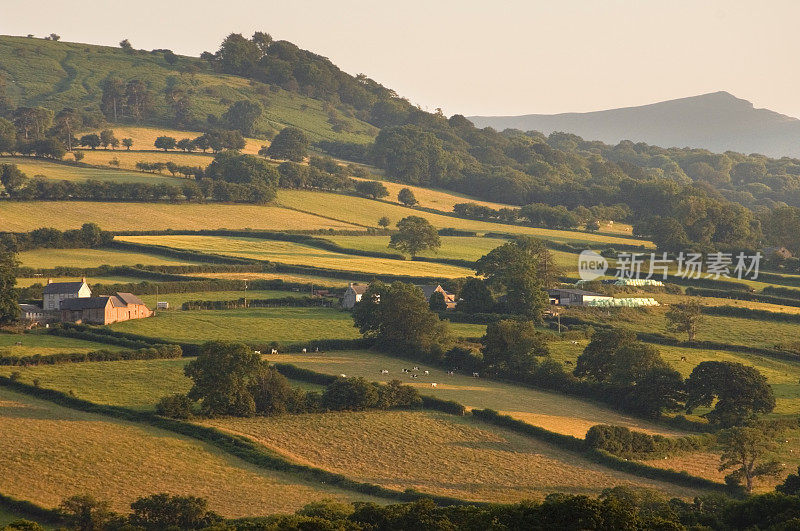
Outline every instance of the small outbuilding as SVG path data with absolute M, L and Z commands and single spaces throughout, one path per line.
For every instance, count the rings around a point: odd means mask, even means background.
M 597 293 L 579 289 L 569 288 L 548 289 L 548 292 L 551 304 L 565 306 L 585 306 L 594 305 L 601 301 L 611 301 L 613 297 Z

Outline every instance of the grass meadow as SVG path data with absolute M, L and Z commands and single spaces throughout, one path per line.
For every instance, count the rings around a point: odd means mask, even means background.
M 91 222 L 98 224 L 103 230 L 153 230 L 182 229 L 191 230 L 224 228 L 231 229 L 302 230 L 336 229 L 341 230 L 360 230 L 355 225 L 326 218 L 273 206 L 238 204 L 196 204 L 132 203 L 67 201 L 42 201 L 18 202 L 4 201 L 0 210 L 0 226 L 9 231 L 24 232 L 43 227 L 50 227 L 62 230 L 78 228 L 84 223 Z
M 299 342 L 318 339 L 355 339 L 361 337 L 349 313 L 327 308 L 281 308 L 258 308 L 218 310 L 165 311 L 152 318 L 126 321 L 110 325 L 115 330 L 181 342 L 200 343 L 210 340 L 244 341 L 253 343 L 288 342 Z M 485 331 L 485 325 L 453 323 L 452 327 L 455 334 L 466 337 L 480 337 Z
M 206 278 L 235 279 L 247 279 L 252 280 L 256 279 L 271 280 L 280 280 L 284 282 L 312 283 L 319 286 L 334 287 L 346 287 L 352 280 L 337 278 L 331 278 L 313 275 L 308 275 L 288 273 L 275 273 L 271 272 L 251 273 L 243 273 L 235 272 L 233 273 L 201 273 L 193 275 Z
M 118 350 L 122 347 L 78 339 L 57 336 L 44 333 L 33 332 L 25 334 L 18 334 L 0 333 L 0 356 L 13 356 L 18 357 L 36 355 L 48 355 L 60 353 L 87 352 L 102 349 L 109 350 Z
M 77 277 L 52 277 L 53 282 L 65 282 L 78 281 L 82 278 L 86 278 L 86 282 L 90 285 L 97 284 L 122 283 L 138 283 L 143 280 L 140 278 L 123 276 L 118 276 Z M 31 286 L 35 284 L 45 284 L 49 278 L 42 276 L 36 277 L 17 277 L 15 287 L 21 288 Z
M 655 488 L 673 496 L 692 497 L 695 491 L 610 470 L 552 445 L 472 420 L 436 412 L 378 411 L 297 415 L 274 418 L 239 419 L 235 418 L 213 419 L 204 423 L 254 440 L 292 460 L 317 466 L 362 481 L 371 482 L 395 489 L 411 488 L 426 493 L 458 497 L 463 499 L 499 503 L 541 498 L 552 492 L 597 495 L 605 488 L 620 485 Z
M 112 166 L 111 161 L 115 159 L 119 162 L 119 166 L 113 166 L 126 170 L 135 170 L 144 176 L 166 177 L 170 182 L 175 183 L 176 179 L 165 169 L 162 174 L 141 173 L 136 169 L 136 163 L 141 162 L 153 163 L 160 162 L 166 163 L 171 162 L 180 165 L 205 168 L 213 159 L 213 153 L 171 151 L 166 152 L 134 151 L 128 151 L 123 149 L 109 150 L 102 149 L 92 150 L 84 150 L 79 151 L 84 154 L 83 163 L 99 166 Z M 69 160 L 69 154 L 65 158 Z
M 161 235 L 159 236 L 117 236 L 122 241 L 164 246 L 181 249 L 186 249 L 230 256 L 272 261 L 292 265 L 308 265 L 325 268 L 364 273 L 388 274 L 450 278 L 468 276 L 474 271 L 461 267 L 428 262 L 358 256 L 329 251 L 294 242 L 266 240 L 255 238 L 212 236 L 193 236 Z
M 110 501 L 116 511 L 127 511 L 132 500 L 157 492 L 200 496 L 208 499 L 211 509 L 227 517 L 236 517 L 293 512 L 309 502 L 330 498 L 343 501 L 365 498 L 317 484 L 302 482 L 287 474 L 260 469 L 193 439 L 148 427 L 115 420 L 108 417 L 80 412 L 0 389 L 0 451 L 3 458 L 3 494 L 48 507 L 56 507 L 64 498 L 77 494 L 88 494 Z
M 602 423 L 616 424 L 653 433 L 676 434 L 675 430 L 641 420 L 606 408 L 601 405 L 558 394 L 491 380 L 457 374 L 449 376 L 445 370 L 369 351 L 333 351 L 322 354 L 280 354 L 276 356 L 267 356 L 270 361 L 287 363 L 329 374 L 346 374 L 350 376 L 362 376 L 370 380 L 383 381 L 398 379 L 407 384 L 417 387 L 421 393 L 459 402 L 470 408 L 491 408 L 549 430 L 582 438 L 591 426 Z M 421 370 L 428 370 L 430 374 L 413 379 L 401 369 L 419 365 Z M 381 375 L 380 370 L 389 370 L 389 375 Z M 438 387 L 431 388 L 434 381 Z
M 107 169 L 86 167 L 63 163 L 50 162 L 26 157 L 0 157 L 0 164 L 14 164 L 30 178 L 40 176 L 55 180 L 80 181 L 93 180 L 121 183 L 172 184 L 180 184 L 177 178 L 165 175 L 145 173 L 134 171 L 125 171 L 134 169 L 133 165 L 125 170 L 111 168 Z M 84 162 L 94 164 L 98 163 L 89 161 L 87 156 Z M 65 160 L 71 160 L 68 154 Z M 108 160 L 114 157 L 109 156 Z
M 414 215 L 426 218 L 437 228 L 451 228 L 474 231 L 481 234 L 493 232 L 530 235 L 552 241 L 604 247 L 616 245 L 653 245 L 648 241 L 593 233 L 538 228 L 470 220 L 426 212 L 394 204 L 390 204 L 359 197 L 304 190 L 279 190 L 277 200 L 280 205 L 306 212 L 332 217 L 345 222 L 376 228 L 378 220 L 384 216 L 389 218 L 392 226 L 405 216 Z
M 108 249 L 64 249 L 42 248 L 18 253 L 18 259 L 23 267 L 40 268 L 48 269 L 57 267 L 94 268 L 102 265 L 119 266 L 150 265 L 189 265 L 195 263 L 188 260 L 179 259 L 137 252 Z M 46 282 L 47 278 L 38 280 Z

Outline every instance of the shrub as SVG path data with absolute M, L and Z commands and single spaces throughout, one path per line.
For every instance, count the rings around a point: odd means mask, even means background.
M 192 402 L 187 395 L 179 393 L 164 397 L 156 404 L 156 413 L 161 416 L 178 419 L 189 419 L 192 415 Z

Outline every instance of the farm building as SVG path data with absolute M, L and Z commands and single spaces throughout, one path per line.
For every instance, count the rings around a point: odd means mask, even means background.
M 60 309 L 60 321 L 65 322 L 96 324 L 104 325 L 127 320 L 150 317 L 152 313 L 138 297 L 130 293 L 118 292 L 114 295 L 108 296 L 75 298 L 62 301 Z
M 44 321 L 45 317 L 45 313 L 42 307 L 34 304 L 23 304 L 19 304 L 20 312 L 21 310 L 20 316 L 21 320 L 31 322 L 31 323 Z
M 566 306 L 574 305 L 581 306 L 587 306 L 602 300 L 610 301 L 613 297 L 585 290 L 570 288 L 558 288 L 549 290 L 548 291 L 551 304 Z
M 49 279 L 43 291 L 43 310 L 48 311 L 54 311 L 59 310 L 61 302 L 68 299 L 77 298 L 84 298 L 91 297 L 91 291 L 84 277 L 81 281 L 71 282 L 53 282 Z
M 448 309 L 454 309 L 456 305 L 455 295 L 449 293 L 445 290 L 438 284 L 433 285 L 418 285 L 417 287 L 421 289 L 424 295 L 426 300 L 429 302 L 432 295 L 437 292 L 441 293 L 443 296 Z
M 342 298 L 341 304 L 344 309 L 352 309 L 356 303 L 360 301 L 368 286 L 364 284 L 356 284 L 350 283 Z

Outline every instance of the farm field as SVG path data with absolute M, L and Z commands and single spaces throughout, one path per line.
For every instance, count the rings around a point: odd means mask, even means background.
M 509 240 L 498 238 L 478 237 L 440 236 L 442 247 L 435 251 L 428 250 L 421 252 L 419 256 L 423 257 L 457 259 L 474 261 L 482 257 L 493 249 L 506 243 Z M 373 251 L 388 252 L 397 252 L 387 247 L 391 237 L 378 235 L 352 236 L 335 236 L 323 236 L 324 239 L 331 241 L 345 248 Z M 564 274 L 577 274 L 577 254 L 560 251 L 550 250 L 557 266 L 564 268 Z
M 275 273 L 271 272 L 249 273 L 234 272 L 232 273 L 200 273 L 193 275 L 206 278 L 233 279 L 244 279 L 253 280 L 257 279 L 270 280 L 280 280 L 286 282 L 313 283 L 320 286 L 329 287 L 346 287 L 351 280 L 310 275 L 287 273 Z
M 91 286 L 95 284 L 126 283 L 138 283 L 142 281 L 141 278 L 122 276 L 99 276 L 97 277 L 49 277 L 55 282 L 65 282 L 80 281 L 82 278 L 86 278 L 86 282 Z M 31 286 L 35 284 L 46 284 L 48 277 L 41 276 L 37 277 L 17 277 L 15 286 L 19 288 Z
M 396 379 L 419 388 L 420 393 L 459 402 L 470 408 L 491 408 L 549 430 L 582 438 L 591 426 L 602 423 L 621 425 L 651 433 L 670 435 L 677 434 L 676 430 L 625 415 L 596 404 L 559 394 L 486 379 L 478 379 L 459 374 L 449 375 L 444 370 L 370 351 L 331 351 L 323 355 L 311 354 L 283 354 L 266 356 L 272 362 L 290 363 L 302 367 L 329 374 L 346 374 L 350 376 L 361 376 L 374 381 L 385 381 Z M 416 365 L 422 370 L 429 370 L 430 374 L 412 379 L 401 370 Z M 384 369 L 390 371 L 388 376 L 379 374 Z M 431 386 L 432 381 L 438 383 L 435 390 Z
M 373 174 L 369 177 L 361 179 L 357 178 L 355 180 L 379 180 L 386 188 L 390 195 L 382 199 L 388 201 L 397 202 L 397 196 L 400 190 L 407 188 L 411 190 L 418 202 L 416 206 L 439 210 L 445 212 L 452 212 L 454 205 L 461 203 L 473 203 L 489 207 L 494 209 L 509 208 L 520 208 L 516 206 L 482 200 L 474 198 L 468 195 L 446 190 L 440 189 L 427 188 L 385 180 L 380 176 Z M 368 169 L 376 171 L 373 167 Z
M 149 307 L 154 308 L 158 301 L 168 302 L 171 305 L 169 311 L 176 310 L 180 310 L 181 306 L 184 302 L 201 300 L 206 301 L 223 301 L 236 300 L 245 296 L 249 299 L 259 299 L 293 297 L 301 297 L 309 294 L 291 291 L 267 290 L 245 290 L 240 291 L 215 291 L 199 292 L 177 293 L 161 293 L 158 295 L 141 295 L 140 297 Z
M 120 350 L 122 347 L 78 339 L 63 337 L 43 333 L 33 332 L 35 333 L 19 334 L 0 333 L 0 355 L 18 357 L 36 355 L 49 355 L 59 353 L 87 352 L 97 350 Z M 22 345 L 17 345 L 18 341 Z
M 26 157 L 0 157 L 0 164 L 14 164 L 30 178 L 40 176 L 55 180 L 80 181 L 93 180 L 115 182 L 155 184 L 165 183 L 172 184 L 180 183 L 177 179 L 170 176 L 114 169 L 93 168 L 65 163 L 50 162 Z M 90 163 L 89 160 L 84 159 L 84 162 Z M 68 155 L 65 160 L 71 160 Z M 133 165 L 128 169 L 133 169 Z
M 182 342 L 199 343 L 210 340 L 242 341 L 267 345 L 272 342 L 298 342 L 317 339 L 353 339 L 361 337 L 349 313 L 327 308 L 254 308 L 230 310 L 202 310 L 161 312 L 155 317 L 116 323 L 110 326 L 115 330 Z M 475 337 L 483 335 L 486 326 L 454 323 L 452 327 L 455 334 L 467 337 Z
M 315 465 L 363 481 L 372 482 L 395 489 L 413 488 L 422 492 L 479 501 L 512 502 L 524 499 L 540 499 L 550 492 L 596 495 L 605 487 L 623 485 L 654 488 L 678 497 L 693 496 L 698 492 L 613 471 L 551 445 L 482 423 L 436 412 L 382 411 L 295 415 L 279 418 L 240 419 L 236 418 L 214 419 L 203 422 L 234 434 L 248 437 L 296 461 Z
M 435 251 L 428 250 L 421 252 L 419 256 L 424 257 L 456 259 L 474 261 L 486 254 L 493 249 L 504 244 L 507 240 L 498 238 L 474 237 L 440 236 L 441 247 Z M 398 252 L 388 247 L 390 237 L 380 235 L 358 236 L 335 236 L 323 236 L 323 238 L 339 245 L 343 248 L 382 252 Z
M 88 164 L 99 166 L 111 166 L 110 162 L 115 159 L 119 162 L 119 168 L 136 171 L 144 176 L 166 177 L 171 183 L 176 183 L 178 178 L 173 178 L 166 169 L 160 174 L 142 173 L 136 170 L 136 163 L 141 162 L 153 163 L 160 162 L 172 162 L 179 165 L 205 168 L 213 159 L 213 153 L 170 151 L 166 152 L 160 151 L 128 151 L 123 149 L 111 150 L 100 149 L 94 150 L 80 150 L 84 155 L 82 162 Z
M 273 206 L 238 204 L 191 204 L 84 202 L 80 201 L 52 201 L 8 202 L 4 201 L 0 213 L 0 226 L 9 231 L 24 232 L 43 227 L 50 227 L 62 230 L 79 228 L 83 223 L 92 222 L 98 224 L 103 230 L 152 230 L 181 229 L 190 230 L 226 228 L 231 229 L 302 230 L 336 229 L 341 230 L 360 230 L 355 225 Z
M 474 231 L 480 233 L 494 232 L 532 235 L 547 240 L 565 243 L 585 244 L 595 246 L 636 245 L 653 246 L 649 241 L 600 234 L 519 226 L 464 219 L 426 212 L 394 204 L 390 204 L 359 197 L 312 191 L 282 189 L 278 191 L 277 203 L 283 206 L 320 215 L 330 216 L 345 222 L 371 227 L 377 227 L 377 221 L 383 216 L 389 217 L 392 226 L 405 216 L 414 215 L 426 218 L 437 228 L 451 228 Z
M 117 266 L 152 265 L 189 265 L 197 263 L 187 260 L 130 251 L 124 251 L 112 249 L 59 249 L 43 248 L 18 253 L 18 259 L 22 266 L 38 269 L 47 269 L 59 267 L 88 268 L 94 268 L 102 265 Z
M 272 261 L 292 265 L 312 265 L 316 267 L 364 273 L 389 274 L 446 278 L 469 276 L 473 272 L 466 268 L 436 263 L 384 258 L 378 258 L 349 255 L 325 250 L 298 243 L 254 238 L 214 236 L 184 236 L 163 235 L 159 236 L 117 236 L 118 241 L 165 246 L 180 249 L 185 249 L 230 256 Z
M 125 511 L 134 499 L 157 492 L 201 496 L 209 500 L 210 508 L 228 517 L 262 515 L 274 512 L 293 512 L 307 503 L 325 498 L 348 500 L 364 498 L 318 484 L 308 484 L 285 474 L 257 468 L 196 440 L 98 415 L 78 412 L 0 388 L 0 426 L 4 435 L 0 442 L 0 453 L 3 457 L 3 494 L 31 501 L 46 507 L 55 507 L 66 497 L 80 493 L 110 500 L 114 510 Z
M 698 328 L 696 340 L 708 340 L 738 345 L 746 345 L 756 347 L 773 347 L 779 343 L 796 341 L 798 325 L 793 323 L 759 320 L 734 317 L 705 315 L 703 324 Z M 631 309 L 625 308 L 606 310 L 584 308 L 564 309 L 561 315 L 574 315 L 590 320 L 643 332 L 658 332 L 665 333 L 666 329 L 665 313 L 668 306 Z M 686 335 L 675 335 L 685 340 Z
M 202 135 L 204 133 L 197 131 L 184 131 L 160 127 L 138 126 L 123 126 L 115 125 L 110 128 L 114 131 L 114 135 L 117 139 L 130 138 L 133 142 L 132 150 L 156 150 L 154 143 L 156 139 L 161 136 L 169 136 L 179 140 L 186 138 L 192 139 Z M 250 154 L 256 154 L 262 145 L 269 143 L 266 141 L 253 138 L 245 138 L 246 144 L 242 152 Z M 80 135 L 94 132 L 99 134 L 99 131 L 91 131 L 82 131 Z M 121 152 L 126 151 L 124 148 L 119 148 L 111 152 Z

